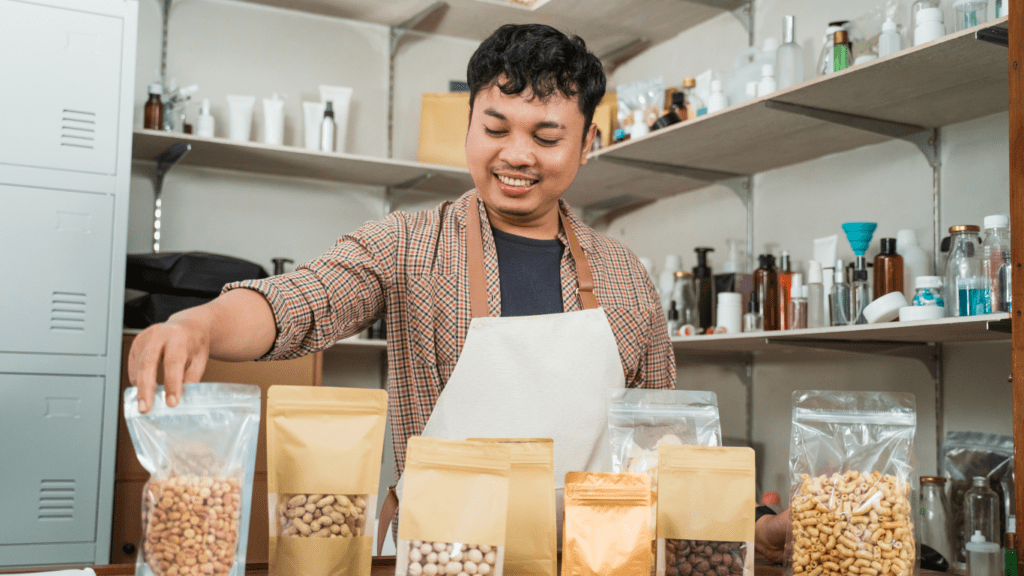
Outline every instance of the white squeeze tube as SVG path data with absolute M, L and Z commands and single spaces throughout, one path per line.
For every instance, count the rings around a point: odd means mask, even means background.
M 244 96 L 228 95 L 227 98 L 229 109 L 230 120 L 229 125 L 229 139 L 237 141 L 249 141 L 251 138 L 251 133 L 253 109 L 255 102 L 255 96 Z

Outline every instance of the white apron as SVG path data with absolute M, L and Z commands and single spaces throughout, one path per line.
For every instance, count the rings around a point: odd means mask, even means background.
M 609 471 L 611 466 L 607 414 L 610 392 L 625 387 L 625 378 L 616 341 L 603 309 L 597 305 L 589 264 L 566 217 L 559 211 L 561 225 L 568 239 L 571 254 L 575 261 L 584 311 L 517 317 L 488 317 L 481 228 L 475 193 L 467 213 L 467 240 L 472 316 L 471 324 L 459 359 L 435 406 L 423 432 L 422 436 L 462 440 L 473 437 L 527 438 L 551 438 L 554 442 L 557 527 L 561 543 L 564 478 L 569 471 Z

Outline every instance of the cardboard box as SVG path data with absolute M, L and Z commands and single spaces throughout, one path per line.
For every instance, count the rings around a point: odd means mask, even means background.
M 422 95 L 418 152 L 418 162 L 463 167 L 467 167 L 465 155 L 465 141 L 468 127 L 469 111 L 469 92 L 464 92 L 439 94 L 426 93 Z

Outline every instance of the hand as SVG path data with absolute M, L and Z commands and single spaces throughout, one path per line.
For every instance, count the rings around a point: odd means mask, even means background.
M 755 550 L 771 561 L 777 563 L 783 563 L 785 559 L 786 540 L 790 533 L 791 513 L 790 508 L 776 515 L 764 515 L 755 523 Z
M 151 326 L 134 339 L 128 359 L 128 375 L 130 383 L 138 388 L 139 412 L 146 413 L 152 407 L 154 393 L 157 383 L 157 373 L 161 360 L 163 361 L 163 378 L 167 405 L 173 407 L 177 405 L 185 382 L 198 382 L 204 373 L 210 350 L 210 331 L 206 323 L 186 311 L 171 317 L 167 322 Z

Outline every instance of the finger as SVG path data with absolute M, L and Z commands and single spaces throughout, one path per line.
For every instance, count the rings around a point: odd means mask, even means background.
M 138 396 L 140 413 L 147 413 L 153 405 L 153 397 L 156 386 L 157 371 L 162 353 L 162 343 L 154 342 L 152 338 L 144 332 L 133 345 L 132 352 L 136 357 L 137 369 L 135 373 L 134 383 L 138 389 Z
M 182 386 L 187 359 L 185 347 L 182 342 L 178 341 L 169 342 L 164 352 L 164 381 L 166 402 L 169 407 L 176 407 L 182 392 Z
M 208 356 L 204 353 L 193 356 L 189 361 L 186 368 L 184 378 L 184 383 L 195 383 L 200 382 L 205 371 Z

